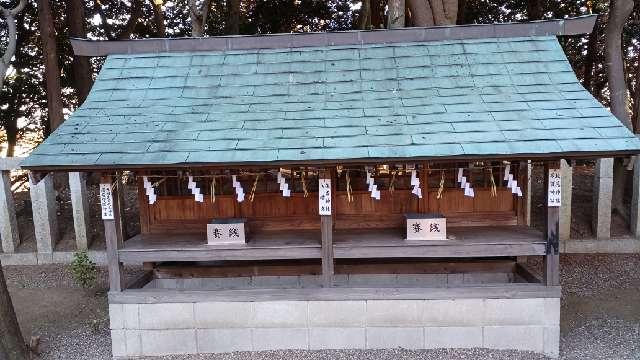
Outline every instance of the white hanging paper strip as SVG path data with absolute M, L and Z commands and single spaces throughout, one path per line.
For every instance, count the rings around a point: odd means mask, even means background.
M 288 188 L 288 185 L 284 180 L 280 182 L 280 186 L 279 187 L 280 191 L 283 191 Z
M 517 189 L 519 189 L 518 184 L 517 186 L 517 182 L 518 181 L 514 180 L 513 179 L 511 188 L 512 190 L 512 194 L 517 194 Z
M 232 175 L 232 186 L 235 188 L 241 187 L 241 184 L 237 181 L 237 177 L 236 175 Z
M 198 196 L 196 195 L 201 194 L 200 192 L 200 188 L 198 187 L 194 187 L 190 190 L 192 190 L 192 194 Z
M 373 178 L 372 178 L 370 173 L 368 170 L 366 173 L 366 182 L 367 184 L 371 184 L 373 182 Z
M 156 194 L 152 194 L 148 196 L 149 202 L 150 205 L 154 204 L 156 200 L 157 199 Z
M 419 185 L 420 183 L 419 179 L 416 174 L 416 170 L 412 170 L 411 173 L 411 180 L 410 184 L 413 186 Z
M 243 202 L 245 197 L 245 196 L 244 192 L 241 192 L 237 194 L 237 201 L 239 202 Z
M 513 176 L 510 173 L 510 164 L 507 164 L 505 167 L 505 172 L 504 179 L 506 182 L 509 178 L 509 175 Z
M 464 176 L 462 176 L 461 179 L 461 188 L 464 189 L 466 184 L 467 184 L 467 178 Z
M 422 199 L 423 195 L 422 194 L 421 188 L 419 187 L 418 186 L 417 191 L 418 198 Z
M 509 181 L 507 183 L 507 188 L 512 188 L 513 184 L 513 174 L 508 174 L 507 179 L 505 180 Z
M 372 193 L 372 197 L 377 200 L 380 200 L 381 196 L 381 194 L 380 190 L 374 189 L 374 191 Z
M 154 189 L 153 187 L 149 187 L 147 188 L 146 189 L 146 194 L 147 196 L 151 196 L 151 195 L 155 194 Z
M 463 168 L 459 168 L 458 170 L 457 181 L 460 182 L 462 181 L 463 173 Z
M 202 195 L 204 194 L 198 193 L 196 194 L 195 195 L 195 201 L 198 202 L 202 203 L 204 200 L 204 196 Z
M 470 195 L 471 197 L 475 197 L 475 193 L 473 188 L 470 188 Z
M 471 196 L 470 193 L 471 195 L 469 183 L 465 183 L 464 190 L 464 195 L 467 196 Z
M 522 197 L 523 195 L 523 194 L 520 187 L 519 186 L 515 189 L 517 189 L 517 195 L 518 197 Z
M 146 176 L 144 176 L 143 179 L 143 184 L 145 189 L 148 188 L 152 187 L 152 184 L 151 184 Z
M 193 177 L 191 176 L 189 176 L 188 179 L 188 189 L 194 189 L 192 188 L 196 187 L 196 183 L 193 181 Z
M 277 174 L 277 182 L 280 183 L 281 183 L 283 179 L 282 174 L 280 171 Z
M 283 196 L 286 197 L 290 197 L 291 193 L 291 190 L 290 189 L 287 189 L 283 190 Z

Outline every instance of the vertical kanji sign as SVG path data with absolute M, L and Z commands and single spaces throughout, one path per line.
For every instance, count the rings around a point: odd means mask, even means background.
M 561 176 L 560 169 L 549 169 L 548 177 L 548 207 L 557 207 L 561 206 Z
M 319 215 L 331 215 L 331 179 L 324 179 L 320 178 L 319 181 Z
M 113 199 L 112 195 L 111 184 L 105 183 L 100 183 L 100 196 L 102 215 L 102 219 L 107 220 L 113 220 L 114 218 Z

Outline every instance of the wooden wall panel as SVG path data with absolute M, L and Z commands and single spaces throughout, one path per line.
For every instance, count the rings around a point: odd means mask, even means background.
M 190 196 L 160 196 L 155 204 L 146 206 L 148 214 L 149 232 L 206 232 L 205 224 L 214 218 L 245 217 L 249 219 L 249 226 L 252 231 L 271 230 L 320 229 L 317 193 L 310 193 L 307 198 L 297 192 L 287 199 L 277 193 L 256 194 L 253 204 L 248 198 L 239 205 L 233 195 L 216 195 L 216 202 L 212 204 L 209 196 L 205 196 L 203 203 L 198 203 Z M 437 189 L 430 189 L 422 204 L 428 204 L 428 212 L 439 212 L 446 216 L 450 225 L 508 225 L 517 223 L 515 204 L 512 193 L 505 189 L 498 189 L 498 197 L 491 197 L 489 188 L 476 188 L 476 198 L 465 197 L 461 189 L 447 189 L 442 199 L 436 199 Z M 348 203 L 346 192 L 337 192 L 334 196 L 335 229 L 403 227 L 405 213 L 419 212 L 419 200 L 407 190 L 396 190 L 392 195 L 389 191 L 383 190 L 379 201 L 372 199 L 368 191 L 353 192 L 354 202 Z

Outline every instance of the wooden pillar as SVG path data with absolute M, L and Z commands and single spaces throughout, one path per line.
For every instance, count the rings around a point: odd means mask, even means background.
M 4 253 L 14 253 L 20 242 L 18 226 L 16 215 L 15 205 L 11 189 L 10 171 L 0 170 L 0 237 L 2 241 L 2 249 Z
M 323 196 L 328 196 L 331 210 L 329 214 L 321 212 L 320 218 L 321 222 L 321 236 L 322 242 L 321 246 L 322 262 L 322 287 L 333 287 L 334 271 L 334 261 L 333 236 L 333 218 L 334 210 L 333 191 L 336 179 L 331 176 L 332 172 L 328 170 L 324 170 L 319 173 L 321 179 L 329 179 L 331 182 L 328 192 L 319 185 L 319 197 L 320 206 L 322 206 L 323 200 Z
M 115 207 L 117 208 L 116 219 L 118 223 L 118 236 L 123 242 L 129 238 L 128 234 L 126 230 L 125 219 L 125 204 L 124 199 L 125 187 L 122 181 L 123 179 L 122 172 L 116 172 L 116 200 Z
M 86 180 L 87 174 L 78 172 L 69 172 L 69 181 L 70 195 L 72 207 L 76 244 L 77 250 L 87 250 L 90 245 L 91 236 L 89 232 L 89 221 L 90 217 L 89 213 L 88 196 L 86 185 Z
M 545 192 L 547 195 L 546 228 L 546 254 L 544 258 L 543 279 L 543 283 L 549 286 L 555 286 L 560 284 L 559 271 L 559 226 L 560 204 L 552 204 L 551 198 L 554 196 L 550 193 L 549 188 L 562 189 L 561 183 L 560 166 L 559 161 L 545 162 Z M 555 186 L 551 185 L 549 181 L 558 182 Z M 561 202 L 562 195 L 558 194 Z
M 122 264 L 119 260 L 118 250 L 122 248 L 123 240 L 121 236 L 118 204 L 118 187 L 114 185 L 112 177 L 108 176 L 101 177 L 100 194 L 101 202 L 106 244 L 106 250 L 108 267 L 110 291 L 118 292 L 124 290 L 124 277 Z

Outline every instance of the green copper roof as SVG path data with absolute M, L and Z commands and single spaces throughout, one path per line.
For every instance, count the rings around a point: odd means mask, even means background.
M 640 141 L 603 107 L 580 85 L 555 37 L 529 37 L 301 48 L 294 49 L 190 52 L 109 56 L 84 104 L 21 164 L 24 168 L 158 166 L 197 164 L 336 161 L 379 159 L 503 157 L 583 154 L 594 156 L 624 152 L 640 152 Z

